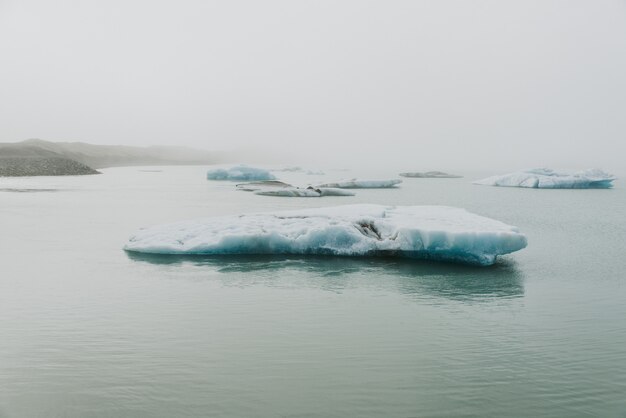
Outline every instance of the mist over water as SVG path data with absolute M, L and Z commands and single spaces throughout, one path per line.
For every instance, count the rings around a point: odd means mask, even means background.
M 3 116 L 0 142 L 33 138 L 133 145 L 183 145 L 228 152 L 234 161 L 311 164 L 410 165 L 409 170 L 512 170 L 530 167 L 621 169 L 625 150 L 626 78 L 626 7 L 623 1 L 396 1 L 236 2 L 117 0 L 102 2 L 72 0 L 59 3 L 40 0 L 2 0 L 0 6 L 0 110 Z
M 235 416 L 543 416 L 547 417 L 618 416 L 625 410 L 626 340 L 624 326 L 626 289 L 623 285 L 626 192 L 619 180 L 612 190 L 531 190 L 470 185 L 473 175 L 458 179 L 405 179 L 399 189 L 358 191 L 355 197 L 272 198 L 234 190 L 234 183 L 205 181 L 206 167 L 105 168 L 99 176 L 4 179 L 0 199 L 2 274 L 0 280 L 0 417 L 55 415 L 71 417 L 145 416 L 156 417 Z M 217 215 L 357 203 L 362 202 L 390 204 L 442 204 L 456 206 L 518 226 L 528 237 L 529 247 L 485 268 L 394 259 L 246 256 L 214 257 L 160 257 L 125 253 L 121 247 L 138 228 L 155 224 Z M 377 169 L 371 172 L 340 171 L 317 176 L 277 171 L 280 179 L 297 184 L 355 176 L 394 177 L 394 172 Z M 56 192 L 18 192 L 14 190 L 39 188 Z
M 0 143 L 35 138 L 109 145 L 194 147 L 198 151 L 159 149 L 146 161 L 145 149 L 112 148 L 86 165 L 208 163 L 272 165 L 279 179 L 298 186 L 355 178 L 388 180 L 403 172 L 439 170 L 466 177 L 447 179 L 404 178 L 400 188 L 358 191 L 354 197 L 278 198 L 237 191 L 232 182 L 206 181 L 207 166 L 105 167 L 98 176 L 0 178 L 0 418 L 45 417 L 448 417 L 453 416 L 626 417 L 626 257 L 626 189 L 619 178 L 611 190 L 544 190 L 475 186 L 470 181 L 527 168 L 547 167 L 558 171 L 599 168 L 626 179 L 626 3 L 622 0 L 471 0 L 214 1 L 120 0 L 0 0 Z M 528 237 L 528 247 L 484 268 L 388 258 L 264 256 L 190 257 L 142 255 L 122 251 L 127 239 L 140 228 L 189 219 L 356 203 L 456 206 L 518 227 Z M 74 157 L 93 147 L 73 144 Z

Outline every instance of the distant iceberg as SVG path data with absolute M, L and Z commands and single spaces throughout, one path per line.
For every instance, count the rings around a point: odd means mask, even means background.
M 463 176 L 451 174 L 439 171 L 429 171 L 427 172 L 408 172 L 400 173 L 399 176 L 411 178 L 460 178 Z
M 335 188 L 315 188 L 311 186 L 304 188 L 297 187 L 290 184 L 275 180 L 268 181 L 259 181 L 237 184 L 236 189 L 243 191 L 251 191 L 258 195 L 285 197 L 312 197 L 335 196 L 354 196 L 354 193 L 346 190 Z
M 237 254 L 282 254 L 356 256 L 392 256 L 457 262 L 480 265 L 492 265 L 498 255 L 510 253 L 526 247 L 527 239 L 517 228 L 492 219 L 476 215 L 459 208 L 440 206 L 390 206 L 361 204 L 334 207 L 233 216 L 217 217 L 157 226 L 141 230 L 129 239 L 124 248 L 128 251 L 159 254 L 201 254 L 214 255 Z
M 243 191 L 255 191 L 269 189 L 290 188 L 295 187 L 290 184 L 281 181 L 275 180 L 266 180 L 264 181 L 256 181 L 244 183 L 236 184 L 236 189 Z
M 382 188 L 392 188 L 403 181 L 399 179 L 379 180 L 368 180 L 352 179 L 350 180 L 344 180 L 335 182 L 320 184 L 314 187 L 321 188 L 336 188 L 349 189 Z
M 267 170 L 258 168 L 250 167 L 244 165 L 240 165 L 227 169 L 219 169 L 209 170 L 207 173 L 207 180 L 225 180 L 242 181 L 265 180 L 274 180 L 276 177 Z
M 572 189 L 603 188 L 610 188 L 614 185 L 612 183 L 616 178 L 612 175 L 598 169 L 594 169 L 586 170 L 575 173 L 561 173 L 545 168 L 515 172 L 508 174 L 490 177 L 474 182 L 474 184 L 496 186 L 511 187 L 540 188 L 557 189 L 555 188 Z
M 354 196 L 354 193 L 343 189 L 333 188 L 317 188 L 309 187 L 305 188 L 291 187 L 281 187 L 277 188 L 265 188 L 254 191 L 255 194 L 269 196 L 292 197 L 313 197 L 336 196 Z
M 296 166 L 291 166 L 290 167 L 286 167 L 279 169 L 275 169 L 271 171 L 284 172 L 301 172 L 303 171 L 302 167 Z

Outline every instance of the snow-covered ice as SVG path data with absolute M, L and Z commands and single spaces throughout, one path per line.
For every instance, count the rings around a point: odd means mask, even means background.
M 244 165 L 240 165 L 227 169 L 219 169 L 209 170 L 207 173 L 207 179 L 212 180 L 228 180 L 241 181 L 264 180 L 273 180 L 276 178 L 267 170 L 259 168 L 249 167 Z
M 470 213 L 463 209 L 441 206 L 391 206 L 360 204 L 334 207 L 231 216 L 216 217 L 157 226 L 141 230 L 131 237 L 125 247 L 127 251 L 162 254 L 298 254 L 352 256 L 393 256 L 450 261 L 482 265 L 492 265 L 498 255 L 510 253 L 524 248 L 527 243 L 526 238 L 517 228 L 492 219 Z
M 542 168 L 540 169 L 533 169 L 510 173 L 508 174 L 490 177 L 474 182 L 474 184 L 496 186 L 534 188 L 548 188 L 552 189 L 557 188 L 571 189 L 602 188 L 610 188 L 613 186 L 612 182 L 617 178 L 599 169 L 591 169 L 573 173 L 561 173 L 550 169 Z
M 336 182 L 326 183 L 317 185 L 314 187 L 321 188 L 340 188 L 345 189 L 364 188 L 389 188 L 394 187 L 398 184 L 403 182 L 399 179 L 377 180 L 370 180 L 352 179 L 350 180 L 343 180 Z

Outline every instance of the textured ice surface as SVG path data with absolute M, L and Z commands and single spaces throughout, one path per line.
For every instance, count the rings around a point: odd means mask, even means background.
M 350 256 L 396 256 L 459 262 L 482 265 L 494 264 L 497 255 L 510 253 L 526 247 L 526 238 L 517 228 L 492 219 L 476 215 L 459 208 L 440 206 L 389 206 L 361 204 L 334 207 L 210 218 L 151 227 L 141 230 L 129 239 L 125 250 L 147 253 L 168 254 L 304 254 Z
M 340 188 L 344 189 L 365 188 L 389 188 L 394 187 L 398 184 L 403 182 L 399 179 L 379 180 L 369 180 L 353 179 L 351 180 L 344 180 L 335 182 L 320 184 L 314 187 L 321 188 Z
M 474 184 L 496 186 L 534 188 L 564 188 L 568 189 L 577 188 L 612 188 L 615 177 L 599 169 L 591 169 L 582 171 L 575 173 L 559 173 L 547 168 L 520 171 L 508 174 L 490 177 L 474 182 Z
M 226 169 L 219 169 L 209 170 L 207 173 L 207 179 L 212 180 L 230 180 L 241 181 L 264 180 L 274 180 L 275 176 L 271 174 L 268 170 L 241 165 Z

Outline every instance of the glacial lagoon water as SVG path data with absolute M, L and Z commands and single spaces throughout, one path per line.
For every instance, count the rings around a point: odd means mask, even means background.
M 0 179 L 0 418 L 43 417 L 470 417 L 626 417 L 626 190 L 619 179 L 613 190 L 537 190 L 485 187 L 469 184 L 490 173 L 468 173 L 461 179 L 406 179 L 397 190 L 358 190 L 355 197 L 287 198 L 259 196 L 235 190 L 233 183 L 206 181 L 206 167 L 107 168 L 98 176 Z M 518 226 L 528 236 L 529 246 L 486 268 L 391 259 L 244 256 L 220 257 L 167 257 L 132 255 L 121 250 L 128 237 L 140 227 L 206 216 L 343 204 L 372 203 L 405 205 L 434 204 L 456 206 Z M 301 173 L 276 173 L 280 179 L 301 183 L 361 176 L 375 178 L 394 176 L 395 172 L 358 173 L 329 170 L 325 176 L 307 176 Z

